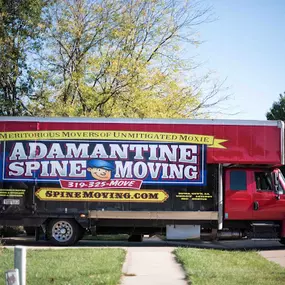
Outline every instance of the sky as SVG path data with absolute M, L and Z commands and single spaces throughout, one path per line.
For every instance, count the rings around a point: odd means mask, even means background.
M 229 107 L 216 117 L 222 119 L 231 119 L 262 120 L 266 119 L 266 113 L 270 108 L 274 101 L 278 100 L 279 94 L 285 92 L 285 0 L 204 0 L 208 5 L 212 6 L 212 11 L 216 20 L 199 26 L 199 36 L 203 43 L 197 50 L 198 54 L 198 59 L 203 62 L 203 69 L 214 71 L 216 76 L 221 80 L 227 79 L 223 86 L 228 88 L 227 94 L 231 94 L 231 99 L 222 105 Z

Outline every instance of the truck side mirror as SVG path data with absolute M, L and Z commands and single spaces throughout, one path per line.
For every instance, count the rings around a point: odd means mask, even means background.
M 279 171 L 274 171 L 273 174 L 274 190 L 276 195 L 276 199 L 279 200 L 280 198 L 280 194 L 282 194 L 282 190 L 280 193 L 279 190 Z
M 278 171 L 274 171 L 273 173 L 274 177 L 274 186 L 276 187 L 277 186 L 278 188 L 279 180 L 279 172 Z

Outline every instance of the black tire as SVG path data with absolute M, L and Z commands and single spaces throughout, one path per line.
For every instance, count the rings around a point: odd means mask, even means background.
M 285 238 L 282 238 L 278 241 L 283 245 L 285 245 Z
M 80 235 L 80 228 L 78 224 L 75 220 L 71 219 L 66 219 L 62 218 L 64 219 L 54 219 L 50 221 L 49 222 L 47 226 L 47 237 L 49 241 L 53 244 L 58 246 L 68 246 L 76 244 L 79 239 Z

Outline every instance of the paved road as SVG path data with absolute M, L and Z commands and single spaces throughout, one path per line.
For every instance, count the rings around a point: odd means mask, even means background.
M 77 247 L 81 248 L 88 247 L 180 247 L 203 248 L 219 249 L 230 250 L 259 250 L 257 251 L 266 250 L 271 251 L 275 250 L 279 251 L 281 250 L 285 250 L 285 246 L 281 245 L 278 241 L 262 241 L 242 240 L 220 241 L 211 242 L 209 241 L 189 241 L 185 242 L 173 241 L 163 241 L 159 239 L 154 237 L 155 238 L 145 238 L 143 242 L 112 241 L 105 241 L 83 240 L 79 241 L 77 245 L 71 247 Z M 17 245 L 22 245 L 30 247 L 40 248 L 45 247 L 52 247 L 47 241 L 39 241 L 35 242 L 33 238 L 29 237 L 19 237 L 17 238 L 3 238 L 2 243 L 7 247 L 11 247 Z

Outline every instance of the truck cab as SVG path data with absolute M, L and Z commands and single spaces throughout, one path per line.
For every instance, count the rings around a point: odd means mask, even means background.
M 224 212 L 224 222 L 225 226 L 243 228 L 244 232 L 251 231 L 248 234 L 256 238 L 279 238 L 284 236 L 285 202 L 285 181 L 284 177 L 279 169 L 253 168 L 240 168 L 234 167 L 225 169 L 224 182 L 225 197 Z

